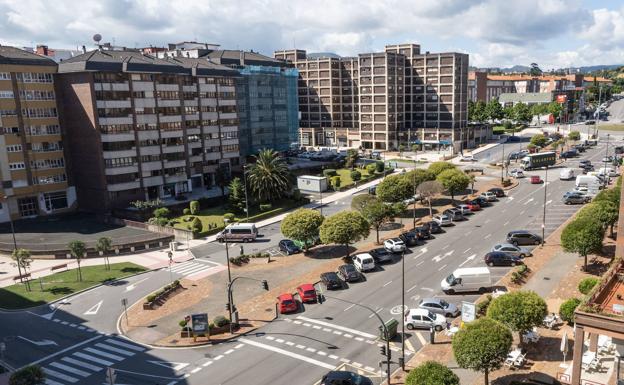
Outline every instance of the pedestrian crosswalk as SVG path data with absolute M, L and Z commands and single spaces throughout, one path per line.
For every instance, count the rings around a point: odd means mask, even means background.
M 98 381 L 85 379 L 103 371 L 108 367 L 110 367 L 146 350 L 143 346 L 138 345 L 117 337 L 105 337 L 92 345 L 62 356 L 55 360 L 44 365 L 42 368 L 46 375 L 46 379 L 44 383 L 47 385 L 64 385 L 82 383 L 95 383 Z
M 178 264 L 171 265 L 171 272 L 187 277 L 200 274 L 216 268 L 222 267 L 222 266 L 214 262 L 200 260 L 198 259 L 194 259 L 189 261 Z

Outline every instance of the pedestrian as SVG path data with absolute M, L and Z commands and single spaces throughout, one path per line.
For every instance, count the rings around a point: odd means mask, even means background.
M 243 245 L 241 245 L 239 246 L 240 250 L 240 256 L 244 255 L 244 250 Z

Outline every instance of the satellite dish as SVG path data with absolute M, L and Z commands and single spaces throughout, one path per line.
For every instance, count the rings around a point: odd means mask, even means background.
M 93 40 L 97 43 L 99 43 L 101 41 L 102 37 L 100 34 L 97 34 L 93 35 Z

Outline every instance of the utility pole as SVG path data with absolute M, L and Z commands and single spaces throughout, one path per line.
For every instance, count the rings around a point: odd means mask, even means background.
M 608 161 L 608 148 L 609 144 L 610 134 L 607 134 L 607 138 L 605 154 L 604 161 L 604 168 L 603 166 L 604 172 L 604 185 L 605 189 L 607 185 L 607 181 L 609 177 L 607 174 L 606 170 Z
M 245 203 L 246 207 L 245 209 L 246 213 L 247 221 L 249 221 L 249 204 L 248 206 L 249 201 L 248 197 L 247 180 L 247 165 L 246 163 L 243 167 L 244 184 L 245 196 Z
M 544 189 L 543 210 L 542 231 L 542 238 L 541 242 L 542 246 L 543 247 L 545 240 L 545 229 L 546 209 L 547 190 L 548 178 L 548 166 L 546 166 L 545 180 L 544 183 Z
M 413 176 L 413 195 L 414 201 L 416 198 L 416 177 L 415 170 L 416 169 L 412 170 Z M 416 218 L 415 209 L 416 211 L 415 204 L 415 200 L 413 204 L 412 203 L 413 221 L 413 228 L 415 228 L 416 224 Z
M 505 159 L 505 145 L 506 139 L 504 140 L 502 144 L 502 152 L 501 171 L 501 184 L 503 184 L 504 178 Z
M 228 278 L 228 295 L 227 302 L 228 300 L 227 308 L 229 315 L 230 324 L 229 322 L 230 335 L 233 333 L 232 316 L 232 300 L 229 288 L 232 284 L 231 273 L 229 257 L 229 249 L 228 244 L 227 235 L 224 231 L 223 237 L 224 235 L 224 240 L 226 255 L 227 266 Z
M 401 294 L 402 300 L 401 315 L 402 317 L 405 310 L 405 253 L 403 251 L 401 261 L 402 259 L 402 281 L 401 286 L 402 284 Z M 402 349 L 402 354 L 401 367 L 404 372 L 405 370 L 405 322 L 401 321 L 402 329 L 401 335 Z M 388 385 L 390 382 L 388 379 Z

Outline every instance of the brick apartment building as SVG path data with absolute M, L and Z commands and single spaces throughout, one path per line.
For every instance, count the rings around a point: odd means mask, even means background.
M 459 53 L 421 53 L 419 45 L 414 44 L 386 45 L 384 52 L 360 54 L 356 57 L 339 57 L 335 55 L 309 55 L 303 50 L 284 50 L 275 52 L 274 57 L 294 64 L 299 71 L 300 143 L 305 146 L 359 147 L 369 150 L 394 150 L 400 145 L 421 144 L 425 149 L 451 147 L 456 151 L 472 146 L 487 139 L 487 133 L 467 126 L 468 74 L 468 55 Z
M 125 207 L 133 200 L 166 199 L 197 192 L 202 196 L 219 193 L 215 181 L 218 169 L 225 173 L 240 167 L 240 161 L 235 83 L 238 71 L 200 58 L 175 58 L 159 59 L 135 50 L 100 49 L 60 62 L 58 72 L 57 92 L 61 100 L 62 122 L 69 155 L 72 161 L 71 173 L 74 177 L 79 205 L 84 210 L 95 212 L 107 212 L 114 208 Z
M 13 219 L 28 218 L 65 212 L 74 208 L 76 199 L 75 191 L 67 172 L 57 106 L 57 96 L 55 92 L 56 64 L 53 60 L 12 47 L 0 46 L 0 173 L 2 180 L 0 195 L 0 223 Z

